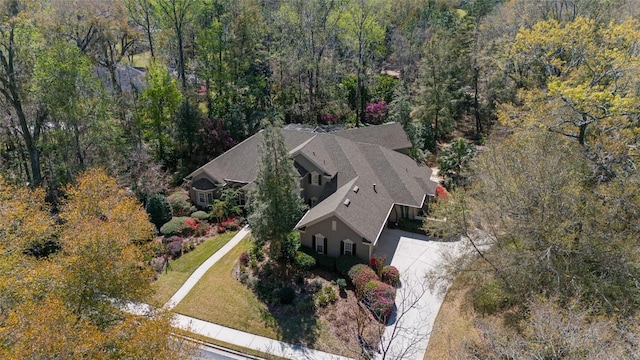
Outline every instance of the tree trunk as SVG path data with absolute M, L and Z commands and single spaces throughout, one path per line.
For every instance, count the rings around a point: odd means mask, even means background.
M 482 127 L 479 109 L 479 100 L 478 87 L 479 69 L 477 65 L 474 68 L 474 113 L 476 125 L 476 138 L 479 140 L 482 132 Z
M 179 76 L 182 82 L 181 83 L 183 90 L 186 90 L 185 64 L 183 37 L 182 31 L 180 27 L 176 26 L 176 32 L 178 40 L 179 60 L 179 65 L 178 63 L 179 71 Z

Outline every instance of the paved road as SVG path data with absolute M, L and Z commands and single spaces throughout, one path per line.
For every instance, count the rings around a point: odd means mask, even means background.
M 208 346 L 202 345 L 198 347 L 197 352 L 193 358 L 192 356 L 192 360 L 251 360 L 256 358 L 252 358 L 244 356 L 229 353 L 229 352 Z

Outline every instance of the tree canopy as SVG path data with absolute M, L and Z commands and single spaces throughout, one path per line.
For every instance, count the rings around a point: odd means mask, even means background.
M 128 195 L 102 170 L 89 169 L 77 179 L 77 185 L 67 188 L 68 197 L 60 212 L 61 224 L 55 225 L 40 189 L 30 190 L 9 185 L 3 181 L 0 186 L 2 215 L 4 220 L 0 226 L 2 235 L 0 262 L 1 311 L 0 332 L 2 358 L 13 359 L 54 357 L 69 358 L 111 358 L 115 353 L 119 357 L 148 358 L 157 356 L 179 359 L 188 354 L 189 347 L 170 338 L 170 318 L 162 313 L 147 319 L 123 313 L 112 301 L 141 301 L 150 291 L 151 269 L 144 264 L 144 244 L 151 238 L 152 230 L 147 215 L 136 200 Z M 47 256 L 36 257 L 27 251 L 43 239 L 59 242 L 59 251 Z

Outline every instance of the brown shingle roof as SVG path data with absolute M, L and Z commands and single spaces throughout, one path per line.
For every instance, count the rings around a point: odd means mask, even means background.
M 362 127 L 332 132 L 332 134 L 357 142 L 373 144 L 379 145 L 392 150 L 398 150 L 409 149 L 412 145 L 405 132 L 401 124 L 396 122 L 392 122 L 379 125 Z
M 257 171 L 257 161 L 259 157 L 259 148 L 262 141 L 262 132 L 259 132 L 234 147 L 188 175 L 186 179 L 192 179 L 203 173 L 207 174 L 210 178 L 221 184 L 225 183 L 227 179 L 242 182 L 250 183 L 254 181 Z M 314 133 L 281 130 L 283 137 L 288 148 L 291 149 L 296 147 L 313 137 Z
M 332 215 L 337 216 L 359 234 L 372 242 L 376 241 L 394 205 L 399 204 L 414 207 L 422 207 L 425 195 L 434 196 L 436 184 L 430 180 L 431 169 L 392 149 L 404 149 L 409 142 L 400 124 L 394 123 L 364 128 L 326 133 L 318 133 L 288 130 L 281 130 L 292 157 L 299 155 L 303 156 L 331 176 L 335 192 L 323 198 L 321 202 L 306 213 L 296 227 L 302 227 L 312 224 Z M 189 175 L 189 178 L 196 180 L 204 173 L 219 183 L 224 183 L 228 179 L 247 182 L 251 186 L 255 178 L 262 134 L 258 133 Z M 352 190 L 356 186 L 360 187 L 357 193 Z M 349 206 L 344 205 L 346 199 L 349 199 Z M 392 148 L 385 147 L 381 143 L 385 143 Z M 399 130 L 403 136 L 397 135 Z
M 307 226 L 320 221 L 330 215 L 335 215 L 366 239 L 375 242 L 393 206 L 399 204 L 415 207 L 422 207 L 425 195 L 435 196 L 435 185 L 430 179 L 431 171 L 429 167 L 419 164 L 407 156 L 378 145 L 358 143 L 328 134 L 319 134 L 314 140 L 323 142 L 328 155 L 336 165 L 336 172 L 338 180 L 338 190 L 311 210 L 300 220 L 297 227 Z M 352 188 L 359 186 L 359 190 L 356 194 Z M 349 207 L 343 204 L 349 198 Z

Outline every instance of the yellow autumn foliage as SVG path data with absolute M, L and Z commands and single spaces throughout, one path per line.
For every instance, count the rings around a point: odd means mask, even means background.
M 150 358 L 179 359 L 189 357 L 190 347 L 170 337 L 170 315 L 160 314 L 150 319 L 125 314 L 113 304 L 113 300 L 126 301 L 141 300 L 151 292 L 150 283 L 153 272 L 145 263 L 141 245 L 153 237 L 153 229 L 142 206 L 117 185 L 115 181 L 102 170 L 90 169 L 78 177 L 76 185 L 66 188 L 67 198 L 60 208 L 59 221 L 54 222 L 42 190 L 22 188 L 7 183 L 0 178 L 0 261 L 0 359 L 30 359 L 49 358 L 72 359 Z M 26 251 L 35 243 L 54 239 L 59 243 L 60 251 L 42 258 L 31 257 Z

